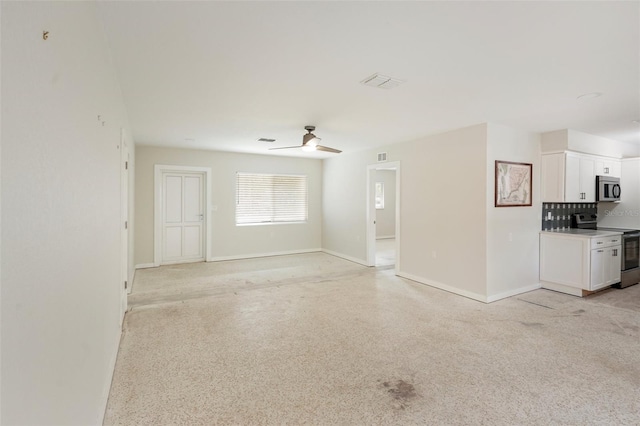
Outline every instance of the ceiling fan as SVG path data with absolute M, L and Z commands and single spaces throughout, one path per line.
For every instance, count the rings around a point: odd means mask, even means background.
M 275 148 L 270 148 L 270 150 L 289 149 L 298 148 L 302 148 L 303 151 L 322 151 L 336 153 L 340 153 L 343 151 L 332 148 L 320 145 L 317 144 L 321 139 L 317 137 L 312 133 L 315 129 L 315 126 L 305 126 L 305 130 L 307 130 L 307 134 L 303 135 L 302 145 L 298 146 L 281 147 Z

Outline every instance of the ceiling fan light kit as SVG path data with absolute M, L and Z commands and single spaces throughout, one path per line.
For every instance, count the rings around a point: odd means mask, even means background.
M 338 153 L 343 152 L 334 148 L 322 146 L 317 143 L 322 140 L 312 133 L 315 129 L 315 126 L 309 126 L 305 126 L 305 130 L 307 130 L 307 134 L 303 135 L 302 145 L 298 146 L 283 147 L 275 148 L 270 148 L 270 150 L 303 148 L 301 149 L 306 152 L 319 151 Z

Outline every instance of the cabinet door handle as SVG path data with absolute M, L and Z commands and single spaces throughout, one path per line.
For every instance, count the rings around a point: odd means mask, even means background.
M 598 253 L 600 253 L 604 252 L 604 250 L 597 250 Z

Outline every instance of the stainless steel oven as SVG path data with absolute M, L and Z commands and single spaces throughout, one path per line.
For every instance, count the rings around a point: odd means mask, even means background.
M 622 274 L 620 287 L 626 287 L 640 282 L 640 231 L 629 233 L 624 233 L 622 236 Z

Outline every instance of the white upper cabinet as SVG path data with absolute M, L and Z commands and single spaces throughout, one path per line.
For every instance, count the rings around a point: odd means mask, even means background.
M 565 182 L 565 202 L 595 202 L 595 160 L 592 158 L 573 153 L 565 153 L 565 163 L 566 167 Z
M 565 188 L 564 197 L 561 201 L 570 202 L 582 201 L 583 197 L 581 181 L 581 177 L 585 174 L 581 173 L 580 158 L 576 156 L 565 155 L 565 180 L 564 184 Z
M 619 177 L 621 176 L 621 161 L 616 159 L 606 158 L 601 158 L 596 160 L 595 165 L 595 169 L 596 175 Z
M 541 169 L 541 194 L 543 202 L 596 202 L 596 188 L 595 179 L 596 175 L 620 177 L 621 161 L 616 159 L 566 151 L 561 153 L 542 154 Z
M 564 153 L 559 153 L 555 154 L 546 154 L 542 155 L 541 168 L 541 200 L 544 202 L 564 202 L 565 184 L 565 157 Z
M 541 194 L 543 202 L 596 202 L 595 176 L 621 177 L 621 158 L 626 151 L 621 142 L 568 129 L 543 133 L 541 137 L 542 164 L 541 169 Z

